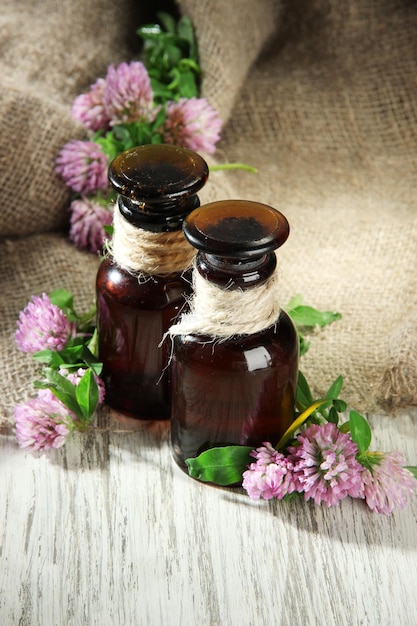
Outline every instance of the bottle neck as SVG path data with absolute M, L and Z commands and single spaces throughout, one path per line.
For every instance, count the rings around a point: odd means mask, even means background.
M 150 201 L 146 200 L 142 202 L 133 201 L 125 196 L 119 195 L 116 210 L 118 209 L 121 214 L 132 226 L 156 233 L 161 232 L 169 232 L 181 230 L 183 222 L 189 213 L 200 206 L 198 195 L 194 194 L 185 198 L 180 198 L 174 201 L 163 199 Z
M 177 230 L 161 232 L 154 232 L 135 226 L 123 217 L 122 213 L 116 207 L 113 220 L 114 230 L 113 237 L 110 243 L 109 248 L 115 262 L 118 266 L 135 275 L 144 275 L 167 276 L 181 273 L 192 265 L 196 250 L 185 240 L 182 230 Z
M 197 255 L 196 260 L 196 268 L 201 276 L 211 283 L 222 289 L 233 290 L 245 290 L 260 286 L 270 279 L 275 271 L 277 263 L 275 253 L 270 253 L 266 254 L 261 257 L 248 260 L 239 260 L 216 256 L 199 251 Z
M 281 311 L 280 307 L 277 272 L 273 272 L 271 276 L 261 284 L 249 289 L 236 289 L 232 292 L 227 288 L 221 288 L 207 280 L 197 271 L 193 275 L 193 284 L 194 294 L 189 304 L 191 308 L 184 312 L 179 321 L 170 328 L 169 332 L 170 336 L 192 334 L 203 335 L 214 340 L 218 338 L 228 339 L 238 335 L 249 335 L 265 330 L 277 323 Z

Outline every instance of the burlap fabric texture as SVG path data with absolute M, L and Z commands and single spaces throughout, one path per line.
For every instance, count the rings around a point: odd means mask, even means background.
M 295 1 L 239 0 L 198 2 L 179 0 L 176 7 L 194 21 L 203 71 L 203 93 L 219 111 L 225 123 L 215 162 L 242 161 L 258 167 L 259 174 L 213 172 L 201 196 L 202 201 L 235 197 L 266 202 L 284 212 L 291 225 L 290 238 L 279 253 L 281 304 L 301 293 L 306 304 L 339 311 L 344 318 L 318 334 L 300 365 L 318 395 L 341 373 L 345 381 L 343 396 L 356 408 L 367 411 L 417 404 L 417 150 L 417 57 L 416 53 L 417 5 L 410 0 Z M 0 391 L 1 420 L 10 420 L 15 403 L 31 396 L 35 369 L 30 357 L 17 352 L 13 338 L 18 313 L 32 295 L 64 286 L 72 291 L 81 310 L 93 303 L 97 257 L 77 251 L 65 235 L 69 194 L 54 172 L 54 159 L 62 144 L 84 132 L 70 117 L 71 100 L 106 70 L 108 64 L 136 58 L 140 50 L 134 30 L 152 15 L 156 2 L 112 3 L 105 0 L 36 3 L 5 0 L 0 11 L 0 164 L 1 195 L 0 230 L 0 347 L 3 363 Z

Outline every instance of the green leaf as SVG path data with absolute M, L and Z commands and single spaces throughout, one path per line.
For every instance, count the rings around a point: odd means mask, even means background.
M 85 367 L 85 363 L 81 361 L 79 362 L 70 363 L 65 362 L 60 365 L 60 368 L 67 370 L 69 372 L 75 372 L 79 369 Z
M 155 102 L 160 102 L 164 103 L 166 100 L 173 99 L 173 95 L 169 89 L 159 80 L 159 76 L 155 78 L 151 77 L 151 84 L 154 95 Z
M 97 328 L 95 328 L 92 336 L 88 343 L 87 347 L 91 355 L 92 354 L 97 360 L 98 354 L 98 332 Z
M 67 346 L 63 351 L 59 352 L 66 363 L 76 363 L 82 360 L 82 356 L 84 348 L 84 343 L 76 343 L 78 344 Z
M 103 364 L 102 362 L 99 362 L 95 363 L 91 363 L 89 366 L 90 368 L 96 376 L 100 376 L 102 373 L 103 368 Z
M 285 307 L 287 311 L 294 309 L 302 304 L 303 299 L 301 294 L 297 294 L 291 298 L 286 307 Z
M 179 95 L 184 98 L 188 98 L 197 97 L 199 91 L 196 80 L 192 72 L 184 72 L 179 75 L 178 86 Z
M 64 361 L 63 357 L 61 352 L 54 351 L 52 350 L 46 349 L 37 352 L 32 355 L 35 361 L 45 364 L 56 369 L 58 369 Z
M 71 395 L 75 398 L 75 385 L 67 378 L 59 373 L 59 372 L 51 368 L 46 368 L 45 373 L 47 380 L 51 383 L 58 389 L 62 390 L 62 391 Z
M 333 406 L 331 407 L 330 408 L 327 417 L 327 421 L 333 423 L 337 425 L 339 420 L 339 418 L 338 411 L 336 410 L 334 406 Z
M 48 384 L 47 386 L 62 403 L 79 418 L 82 419 L 83 416 L 76 397 L 76 386 L 72 382 L 55 370 L 51 368 L 46 368 L 45 373 Z
M 103 363 L 99 361 L 95 354 L 93 354 L 87 346 L 84 346 L 83 357 L 84 364 L 88 366 L 96 375 L 100 375 L 103 367 Z M 94 345 L 91 346 L 94 348 Z
M 350 432 L 350 426 L 349 421 L 347 421 L 345 422 L 339 426 L 339 430 L 344 433 L 346 434 Z
M 61 389 L 57 388 L 52 385 L 47 386 L 51 391 L 62 403 L 65 407 L 74 413 L 77 417 L 81 419 L 82 415 L 78 403 L 75 398 L 71 394 L 67 393 Z
M 180 48 L 173 44 L 171 44 L 167 46 L 166 51 L 166 58 L 167 66 L 169 66 L 174 67 L 178 65 L 182 57 L 182 53 Z
M 181 59 L 178 65 L 179 68 L 182 73 L 189 71 L 197 76 L 200 72 L 200 68 L 198 64 L 198 63 L 191 59 L 187 58 L 185 59 Z
M 372 433 L 369 424 L 365 418 L 360 414 L 356 411 L 352 410 L 349 416 L 349 423 L 352 440 L 358 445 L 359 453 L 361 454 L 365 453 L 369 448 L 372 438 Z
M 35 380 L 33 383 L 34 388 L 37 389 L 50 389 L 50 383 L 46 382 L 45 380 L 39 381 L 40 380 Z
M 190 476 L 204 482 L 210 482 L 222 486 L 233 485 L 240 482 L 244 471 L 253 459 L 250 454 L 253 448 L 245 446 L 226 446 L 224 447 L 216 447 L 205 451 L 195 458 L 186 459 L 186 462 Z
M 163 143 L 163 138 L 160 134 L 156 133 L 152 135 L 151 139 L 151 143 L 154 144 L 154 145 Z
M 309 342 L 298 330 L 299 341 L 300 347 L 300 357 L 304 355 L 308 350 L 311 344 L 310 340 Z
M 74 309 L 73 295 L 68 291 L 62 288 L 53 291 L 48 295 L 52 303 L 59 307 L 63 310 L 68 310 L 73 311 Z
M 335 410 L 339 413 L 342 413 L 346 411 L 347 409 L 347 403 L 344 401 L 340 399 L 336 399 L 334 400 L 333 401 L 333 406 Z
M 104 136 L 97 137 L 93 140 L 100 146 L 107 157 L 109 161 L 113 160 L 119 153 L 124 151 L 124 147 L 123 142 L 118 141 L 114 135 L 113 130 L 107 132 Z
M 140 145 L 149 144 L 151 139 L 152 133 L 152 126 L 148 123 L 139 123 L 135 124 L 132 130 L 134 130 L 134 145 Z
M 322 407 L 319 412 L 326 420 L 337 424 L 339 418 L 337 413 L 345 411 L 347 407 L 346 403 L 342 400 L 338 399 L 340 393 L 343 385 L 343 376 L 338 376 L 332 384 L 325 395 L 325 398 L 332 400 L 332 405 L 329 409 Z
M 405 466 L 405 470 L 406 469 L 412 473 L 417 480 L 417 467 L 415 466 Z
M 288 314 L 291 318 L 296 328 L 299 337 L 300 351 L 300 357 L 304 355 L 310 347 L 310 342 L 304 337 L 304 332 L 312 331 L 318 326 L 323 327 L 341 318 L 340 314 L 335 312 L 327 311 L 322 312 L 310 306 L 306 306 L 302 304 L 302 296 L 298 294 L 291 299 L 285 308 Z
M 296 392 L 296 404 L 300 409 L 304 410 L 312 404 L 314 400 L 308 382 L 303 374 L 299 369 L 298 376 Z
M 186 16 L 182 16 L 178 22 L 177 27 L 177 31 L 178 35 L 188 43 L 189 47 L 189 55 L 192 60 L 197 61 L 197 46 L 194 31 L 193 25 L 190 19 Z
M 174 18 L 169 14 L 161 11 L 162 12 L 157 12 L 157 17 L 164 29 L 168 32 L 174 34 L 176 33 L 176 23 Z
M 332 384 L 328 390 L 325 396 L 327 398 L 334 399 L 338 398 L 339 395 L 343 386 L 343 378 L 340 374 Z
M 329 311 L 324 311 L 322 312 L 310 306 L 300 305 L 288 310 L 288 313 L 296 326 L 298 327 L 313 328 L 317 326 L 323 327 L 328 325 L 335 321 L 339 320 L 342 317 L 340 313 Z
M 116 141 L 119 142 L 124 143 L 122 144 L 127 145 L 131 143 L 131 135 L 127 126 L 119 125 L 117 125 L 112 128 L 113 135 Z
M 173 67 L 169 74 L 171 81 L 167 86 L 171 93 L 172 91 L 174 94 L 177 89 L 179 83 L 180 73 L 179 69 L 177 67 Z
M 76 387 L 76 398 L 83 416 L 87 421 L 91 418 L 98 405 L 98 386 L 91 369 L 88 368 Z
M 161 106 L 152 125 L 152 131 L 154 131 L 158 129 L 164 122 L 166 117 L 166 108 L 165 106 Z

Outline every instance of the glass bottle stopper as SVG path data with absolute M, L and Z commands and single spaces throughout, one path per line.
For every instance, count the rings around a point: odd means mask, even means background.
M 121 214 L 133 225 L 155 232 L 171 231 L 180 229 L 184 218 L 190 211 L 199 206 L 199 201 L 196 194 L 206 183 L 208 176 L 208 166 L 202 157 L 189 149 L 163 144 L 150 144 L 133 148 L 118 155 L 110 164 L 108 174 L 110 182 L 119 195 L 118 204 Z
M 226 200 L 209 203 L 194 210 L 183 223 L 184 236 L 199 252 L 197 256 L 197 268 L 199 273 L 220 286 L 231 288 L 245 288 L 263 281 L 260 273 L 266 279 L 276 267 L 276 255 L 271 253 L 287 240 L 289 233 L 289 225 L 285 216 L 277 210 L 265 204 L 244 200 Z

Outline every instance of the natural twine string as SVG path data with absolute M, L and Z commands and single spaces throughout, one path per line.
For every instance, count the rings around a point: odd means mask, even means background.
M 116 207 L 113 220 L 114 231 L 112 241 L 108 247 L 116 263 L 121 267 L 134 274 L 145 274 L 163 276 L 181 272 L 192 264 L 195 254 L 195 250 L 186 240 L 181 230 L 161 233 L 154 233 L 134 226 L 127 221 Z
M 278 274 L 276 270 L 269 279 L 262 285 L 245 290 L 239 289 L 232 290 L 222 289 L 202 277 L 196 269 L 194 269 L 193 276 L 194 295 L 190 302 L 190 310 L 182 315 L 178 323 L 172 326 L 168 331 L 171 336 L 191 334 L 202 334 L 224 339 L 236 334 L 251 334 L 263 330 L 276 323 L 281 309 L 278 300 Z

